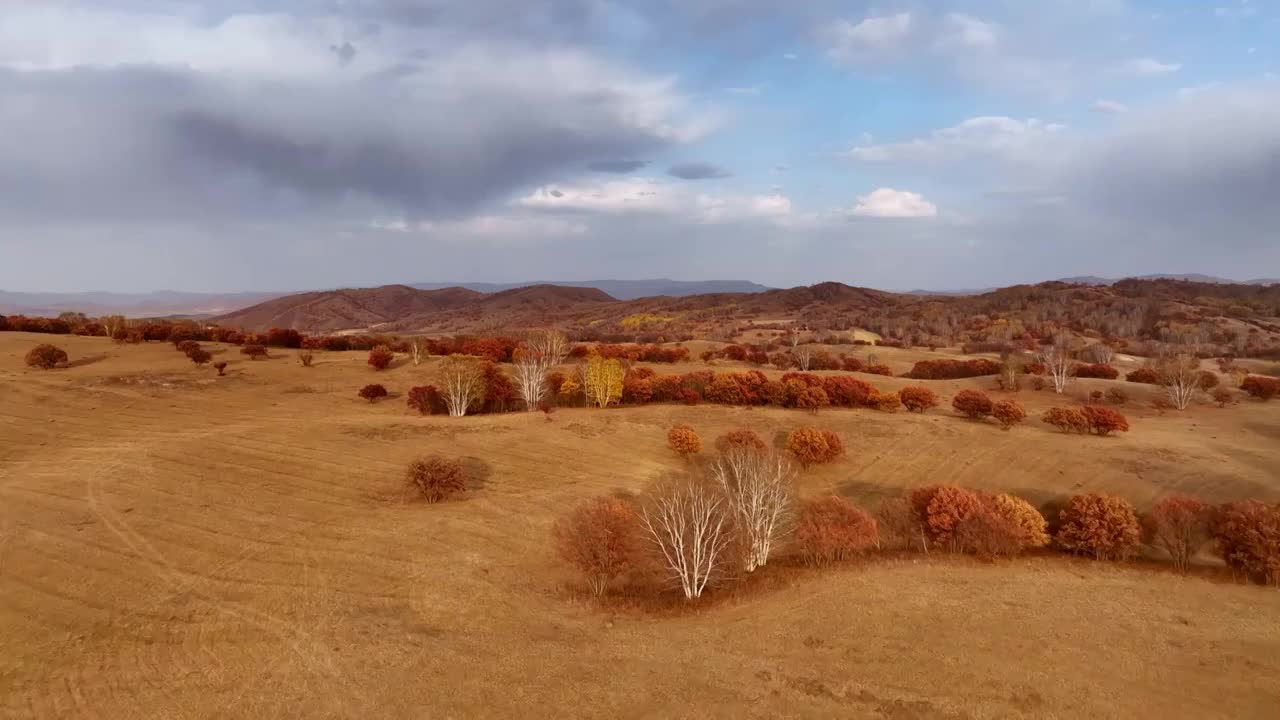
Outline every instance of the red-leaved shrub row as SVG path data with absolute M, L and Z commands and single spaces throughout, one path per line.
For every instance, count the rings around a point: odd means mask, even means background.
M 1071 369 L 1074 376 L 1081 378 L 1092 378 L 1114 380 L 1118 378 L 1119 374 L 1118 370 L 1106 364 L 1077 364 Z
M 585 358 L 593 352 L 606 359 L 623 359 L 640 362 L 663 363 L 675 363 L 687 361 L 690 356 L 689 349 L 679 346 L 671 347 L 653 344 L 642 345 L 600 344 L 598 345 L 577 345 L 570 350 L 569 357 L 577 359 Z
M 915 364 L 910 372 L 903 376 L 915 379 L 961 379 L 999 374 L 1001 367 L 1000 363 L 990 359 L 981 358 L 969 360 L 941 359 L 920 361 Z

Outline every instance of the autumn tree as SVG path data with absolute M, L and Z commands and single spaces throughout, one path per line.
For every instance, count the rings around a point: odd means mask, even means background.
M 513 352 L 512 357 L 518 389 L 528 411 L 535 411 L 547 394 L 547 376 L 551 369 L 563 362 L 568 352 L 569 342 L 564 334 L 554 329 L 543 329 L 529 333 L 520 345 Z
M 1109 365 L 1112 361 L 1115 354 L 1115 350 L 1113 346 L 1106 342 L 1099 342 L 1093 344 L 1088 347 L 1088 353 L 1094 363 L 1102 365 Z
M 390 347 L 386 345 L 377 345 L 369 353 L 367 363 L 375 370 L 379 371 L 384 370 L 389 367 L 394 358 L 394 354 Z
M 624 576 L 634 566 L 642 541 L 639 519 L 631 505 L 615 497 L 599 497 L 580 504 L 567 515 L 557 520 L 552 530 L 557 551 L 561 558 L 581 572 L 594 596 L 603 596 L 611 583 Z
M 248 356 L 252 360 L 258 360 L 268 357 L 268 350 L 263 344 L 247 344 L 241 348 L 241 354 Z
M 99 321 L 104 331 L 105 336 L 111 338 L 123 337 L 123 334 L 127 332 L 128 322 L 124 316 L 120 315 L 109 315 L 101 318 Z
M 618 359 L 610 358 L 606 359 L 593 351 L 582 368 L 582 387 L 588 403 L 602 409 L 620 400 L 622 396 L 623 382 L 625 374 Z
M 993 411 L 993 404 L 990 398 L 984 392 L 976 390 L 961 390 L 953 399 L 952 405 L 956 411 L 972 419 L 979 419 L 991 415 Z
M 1087 405 L 1079 408 L 1091 432 L 1100 436 L 1105 436 L 1115 432 L 1128 432 L 1130 428 L 1126 417 L 1116 409 L 1110 407 L 1098 405 Z
M 1155 367 L 1159 384 L 1163 386 L 1173 406 L 1179 410 L 1185 410 L 1191 403 L 1200 387 L 1200 359 L 1191 354 L 1179 354 L 1162 359 Z
M 298 359 L 301 366 L 309 368 L 312 367 L 314 360 L 314 353 L 309 350 L 302 350 L 298 355 Z
M 713 484 L 691 476 L 677 476 L 663 481 L 647 494 L 642 504 L 641 523 L 644 534 L 655 549 L 664 568 L 688 600 L 699 599 L 707 586 L 724 576 L 729 566 L 729 551 L 734 540 L 732 515 L 724 495 Z
M 223 361 L 219 361 L 213 365 L 213 366 L 220 376 L 225 375 L 225 370 L 228 364 L 227 362 Z
M 1049 409 L 1042 418 L 1044 422 L 1059 429 L 1063 432 L 1071 432 L 1086 433 L 1090 431 L 1089 420 L 1079 408 L 1059 408 Z
M 1212 517 L 1212 508 L 1197 498 L 1185 495 L 1169 495 L 1158 501 L 1154 506 L 1148 518 L 1152 536 L 1156 544 L 1168 553 L 1176 569 L 1185 574 L 1192 559 L 1209 540 Z
M 380 399 L 388 396 L 388 392 L 385 387 L 379 384 L 369 384 L 362 387 L 358 392 L 358 396 L 373 403 Z
M 1025 499 L 1009 494 L 997 494 L 991 500 L 992 510 L 1006 519 L 1018 528 L 1020 540 L 1024 548 L 1039 548 L 1048 544 L 1047 522 L 1041 513 Z
M 749 448 L 738 447 L 729 449 L 719 455 L 709 468 L 710 475 L 723 492 L 743 546 L 742 558 L 744 570 L 749 573 L 767 564 L 774 540 L 782 530 L 791 509 L 795 472 L 785 457 L 776 453 Z
M 1072 366 L 1071 355 L 1067 340 L 1064 336 L 1055 339 L 1054 343 L 1043 347 L 1037 357 L 1038 361 L 1043 364 L 1052 378 L 1054 387 L 1056 393 L 1062 394 L 1070 378 Z
M 715 442 L 716 449 L 721 452 L 725 452 L 735 448 L 745 448 L 763 451 L 768 447 L 764 439 L 755 431 L 748 429 L 736 429 L 722 435 Z
M 930 544 L 947 548 L 954 552 L 963 549 L 955 533 L 961 522 L 970 516 L 983 510 L 981 498 L 975 493 L 963 488 L 952 486 L 930 486 L 913 490 L 909 496 L 911 506 Z
M 423 338 L 415 336 L 409 340 L 409 350 L 411 357 L 412 364 L 419 367 L 423 358 L 428 354 L 427 341 Z
M 1022 405 L 1013 400 L 1001 400 L 994 403 L 992 407 L 992 414 L 999 423 L 1002 429 L 1008 430 L 1025 419 L 1026 413 Z
M 1135 511 L 1131 504 L 1122 498 L 1100 494 L 1085 494 L 1073 496 L 1059 515 L 1059 527 L 1055 539 L 1058 546 L 1070 552 L 1091 555 L 1099 560 L 1112 559 L 1126 559 L 1136 552 L 1141 540 L 1141 528 Z
M 1250 396 L 1264 402 L 1268 401 L 1280 395 L 1280 379 L 1254 375 L 1248 375 L 1240 381 L 1240 389 Z
M 901 389 L 898 394 L 904 407 L 913 412 L 922 413 L 931 408 L 935 407 L 939 404 L 936 395 L 931 389 L 921 386 L 909 386 Z
M 676 453 L 686 458 L 701 452 L 702 448 L 702 440 L 696 431 L 687 425 L 678 425 L 671 428 L 668 433 L 668 446 Z
M 440 365 L 441 382 L 439 388 L 444 398 L 449 415 L 453 417 L 464 416 L 482 402 L 485 392 L 483 369 L 477 360 L 456 355 L 452 355 L 444 359 Z
M 186 352 L 186 355 L 198 368 L 208 363 L 212 360 L 212 354 L 208 351 L 198 346 Z
M 1228 567 L 1247 578 L 1256 578 L 1268 584 L 1280 586 L 1280 503 L 1271 504 L 1258 500 L 1248 500 L 1228 503 L 1220 507 L 1215 514 L 1212 526 L 1212 532 L 1220 555 Z
M 410 490 L 429 503 L 436 503 L 465 492 L 467 488 L 467 480 L 463 466 L 459 461 L 437 456 L 430 456 L 415 461 L 408 466 L 405 476 L 406 485 Z
M 48 343 L 35 346 L 25 355 L 25 364 L 30 367 L 49 370 L 68 363 L 68 356 L 66 352 L 57 346 Z
M 803 427 L 795 430 L 787 437 L 786 450 L 800 462 L 803 467 L 830 462 L 844 454 L 843 444 L 839 436 L 833 432 L 811 427 Z
M 877 520 L 868 513 L 858 508 L 846 498 L 831 495 L 818 498 L 806 499 L 800 503 L 797 515 L 795 541 L 801 555 L 808 564 L 819 566 L 848 559 L 876 545 L 879 537 Z

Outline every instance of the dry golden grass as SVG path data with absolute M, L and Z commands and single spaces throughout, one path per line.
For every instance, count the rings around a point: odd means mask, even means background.
M 14 717 L 191 718 L 218 717 L 512 717 L 1269 718 L 1280 708 L 1280 594 L 1270 590 L 1062 559 L 1031 559 L 996 568 L 960 561 L 896 561 L 819 573 L 787 573 L 770 588 L 691 612 L 652 617 L 584 602 L 550 549 L 553 518 L 583 497 L 636 490 L 683 462 L 664 447 L 669 426 L 686 422 L 709 440 L 732 427 L 753 427 L 770 439 L 802 423 L 840 431 L 849 458 L 804 475 L 803 492 L 842 492 L 866 504 L 916 484 L 943 481 L 1019 493 L 1038 503 L 1094 488 L 1124 494 L 1141 507 L 1170 490 L 1212 498 L 1280 497 L 1280 405 L 1200 406 L 1185 414 L 1130 411 L 1133 432 L 1114 438 L 1066 437 L 1033 420 L 1009 433 L 939 411 L 923 416 L 828 410 L 815 418 L 794 411 L 670 406 L 598 411 L 578 410 L 459 419 L 418 417 L 406 410 L 403 393 L 431 376 L 430 364 L 374 373 L 361 353 L 317 354 L 315 368 L 301 368 L 290 350 L 258 363 L 221 347 L 229 376 L 194 367 L 169 345 L 117 346 L 96 338 L 57 338 L 77 366 L 53 372 L 26 370 L 20 358 L 44 337 L 0 332 L 0 715 Z M 432 452 L 463 457 L 480 486 L 464 500 L 431 506 L 399 502 L 401 474 L 409 460 Z M 383 382 L 395 397 L 371 406 L 354 393 L 367 382 Z M 1061 398 L 1025 391 L 1020 397 L 1033 417 Z M 990 380 L 931 383 L 943 397 Z M 907 381 L 864 376 L 887 390 Z M 1070 389 L 1077 394 L 1109 383 L 1087 380 Z

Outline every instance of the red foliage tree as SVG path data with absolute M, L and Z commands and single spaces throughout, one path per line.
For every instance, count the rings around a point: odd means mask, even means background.
M 369 384 L 358 390 L 358 396 L 369 401 L 371 403 L 375 402 L 379 399 L 387 397 L 388 393 L 385 387 L 379 384 Z
M 893 374 L 892 370 L 889 366 L 882 364 L 871 364 L 864 367 L 862 373 L 891 377 Z
M 1185 574 L 1192 559 L 1208 541 L 1213 517 L 1212 508 L 1197 498 L 1184 495 L 1171 495 L 1163 498 L 1155 504 L 1148 518 L 1151 532 L 1156 545 L 1168 552 L 1176 569 Z
M 1280 586 L 1280 504 L 1270 504 L 1257 500 L 1247 500 L 1225 504 L 1218 509 L 1213 520 L 1211 530 L 1220 555 L 1228 566 L 1235 572 L 1268 584 Z
M 1128 373 L 1125 377 L 1126 381 L 1129 382 L 1144 384 L 1160 384 L 1160 375 L 1155 369 L 1144 367 Z
M 1001 364 L 988 358 L 980 358 L 965 361 L 950 359 L 926 360 L 917 362 L 909 373 L 903 376 L 916 379 L 961 379 L 1000 374 Z
M 974 492 L 956 486 L 930 486 L 916 489 L 910 493 L 909 500 L 917 520 L 924 531 L 930 543 L 956 551 L 962 550 L 955 535 L 956 530 L 962 521 L 974 514 L 983 511 L 982 499 Z
M 811 387 L 803 390 L 796 398 L 796 407 L 816 413 L 819 409 L 830 406 L 829 399 L 825 391 L 820 387 Z
M 678 425 L 671 428 L 668 433 L 668 445 L 672 451 L 686 458 L 701 452 L 702 448 L 702 439 L 696 431 L 685 425 Z
M 208 351 L 198 346 L 186 352 L 186 356 L 198 367 L 202 366 L 208 363 L 212 360 L 212 354 Z
M 968 515 L 956 524 L 953 534 L 953 543 L 959 550 L 977 555 L 980 559 L 989 561 L 1015 556 L 1024 549 L 1023 532 L 1012 520 L 996 512 L 984 503 L 982 508 Z
M 913 412 L 922 413 L 931 408 L 936 407 L 939 403 L 936 395 L 931 389 L 920 386 L 909 386 L 901 389 L 898 393 L 904 407 Z
M 35 346 L 25 355 L 25 362 L 26 366 L 47 370 L 55 368 L 68 362 L 68 356 L 66 352 L 57 346 L 48 343 Z
M 1051 408 L 1042 418 L 1044 422 L 1064 432 L 1071 432 L 1086 433 L 1090 431 L 1089 420 L 1079 408 Z
M 1100 436 L 1105 436 L 1113 432 L 1126 432 L 1130 429 L 1126 417 L 1116 409 L 1110 407 L 1097 405 L 1086 405 L 1079 409 L 1086 420 L 1091 431 Z
M 1097 559 L 1126 559 L 1135 553 L 1141 540 L 1141 527 L 1133 507 L 1126 499 L 1100 494 L 1086 494 L 1073 496 L 1059 515 L 1059 528 L 1054 540 L 1062 548 L 1070 552 L 1092 555 Z
M 810 565 L 825 565 L 835 561 L 845 560 L 876 545 L 879 535 L 876 519 L 844 498 L 834 495 L 802 501 L 798 510 L 795 539 L 801 555 Z
M 407 404 L 409 408 L 418 412 L 423 415 L 447 414 L 447 406 L 443 397 L 434 385 L 412 387 L 407 393 Z
M 812 465 L 828 463 L 844 454 L 844 448 L 840 437 L 831 431 L 826 431 L 811 427 L 802 427 L 789 434 L 786 446 L 787 451 L 799 461 L 806 468 Z
M 1249 375 L 1240 383 L 1240 388 L 1250 396 L 1264 402 L 1268 401 L 1280 395 L 1280 379 L 1254 375 Z
M 979 419 L 991 415 L 993 411 L 993 404 L 991 400 L 984 392 L 976 390 L 963 390 L 954 397 L 952 404 L 955 410 L 971 419 Z
M 465 492 L 468 488 L 464 468 L 459 461 L 436 456 L 431 456 L 412 462 L 407 469 L 405 477 L 406 484 L 410 490 L 429 503 L 436 503 Z
M 1004 430 L 1009 430 L 1015 425 L 1020 423 L 1026 418 L 1026 413 L 1021 404 L 1013 400 L 1001 400 L 994 403 L 992 409 L 992 414 Z
M 875 387 L 866 382 L 848 375 L 837 375 L 821 378 L 822 387 L 831 405 L 842 407 L 869 407 L 873 405 L 873 399 L 877 393 Z
M 581 572 L 593 594 L 599 597 L 605 593 L 609 585 L 629 572 L 633 566 L 643 546 L 639 521 L 633 508 L 622 500 L 611 497 L 600 497 L 581 504 L 566 516 L 557 520 L 552 529 L 557 551 L 561 558 Z
M 389 347 L 381 345 L 372 349 L 369 353 L 367 363 L 376 370 L 380 371 L 386 369 L 394 359 L 394 354 Z
M 301 333 L 293 329 L 283 328 L 271 328 L 266 335 L 264 342 L 265 346 L 294 349 L 302 348 L 303 338 Z

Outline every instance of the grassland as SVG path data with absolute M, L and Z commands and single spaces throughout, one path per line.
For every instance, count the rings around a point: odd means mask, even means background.
M 1280 498 L 1280 406 L 1197 407 L 1183 414 L 1131 408 L 1132 433 L 1108 439 L 1061 435 L 1034 421 L 1007 433 L 939 411 L 924 416 L 831 410 L 814 417 L 788 410 L 665 406 L 463 418 L 423 418 L 407 412 L 402 393 L 432 373 L 405 363 L 375 376 L 360 353 L 318 354 L 315 368 L 301 368 L 289 354 L 256 363 L 220 347 L 229 375 L 197 369 L 168 345 L 118 346 L 97 338 L 59 338 L 74 367 L 47 373 L 24 369 L 21 355 L 49 337 L 0 332 L 0 715 L 11 717 L 467 717 L 1270 718 L 1280 706 L 1280 592 L 1080 560 L 1033 558 L 994 568 L 959 559 L 907 560 L 782 576 L 768 590 L 664 617 L 596 607 L 571 590 L 572 576 L 553 558 L 547 536 L 553 519 L 581 498 L 640 489 L 681 462 L 664 448 L 667 427 L 687 422 L 708 437 L 737 426 L 750 426 L 771 437 L 808 422 L 839 431 L 850 449 L 848 460 L 804 475 L 802 493 L 838 492 L 869 504 L 906 487 L 939 481 L 1019 492 L 1038 504 L 1088 489 L 1121 493 L 1142 507 L 1167 491 L 1195 492 L 1209 499 Z M 427 506 L 401 503 L 399 477 L 408 460 L 433 451 L 464 457 L 479 486 L 464 502 Z M 371 406 L 354 393 L 375 378 L 399 396 Z M 1060 400 L 1045 392 L 1020 394 L 1032 416 Z M 945 397 L 988 380 L 930 383 Z M 880 349 L 880 357 L 901 372 L 914 356 Z M 1105 381 L 1080 381 L 1071 393 L 1112 386 Z M 866 376 L 887 390 L 907 381 Z

